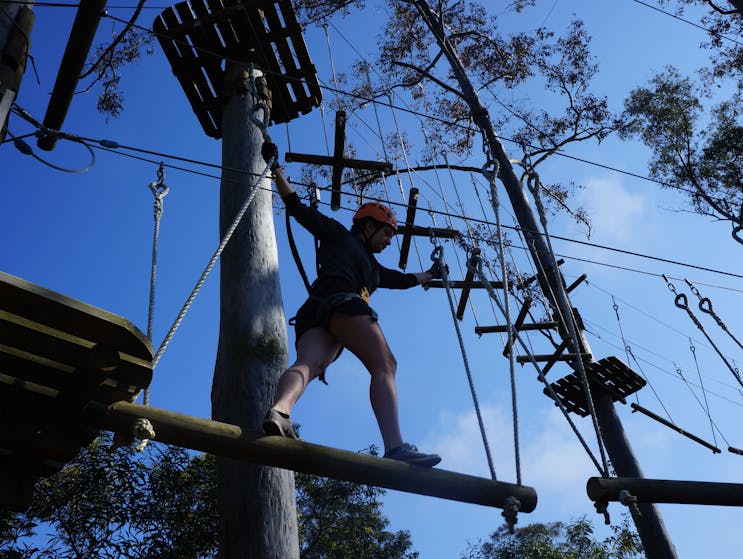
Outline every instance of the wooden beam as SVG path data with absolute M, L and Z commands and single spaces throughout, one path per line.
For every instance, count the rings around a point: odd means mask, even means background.
M 474 270 L 477 264 L 480 253 L 480 248 L 474 248 L 468 262 L 472 264 L 472 266 L 468 266 L 458 305 L 456 312 L 457 319 L 461 321 L 463 318 L 471 288 L 473 287 L 474 274 L 475 274 Z M 451 284 L 448 285 L 452 288 Z
M 432 232 L 433 232 L 434 237 L 441 238 L 457 239 L 461 234 L 455 230 L 447 228 L 432 228 L 415 225 L 406 224 L 398 227 L 398 234 L 407 234 L 409 230 L 411 235 L 416 236 L 430 237 Z
M 679 433 L 705 447 L 709 449 L 714 453 L 721 453 L 720 449 L 712 444 L 704 440 L 699 437 L 688 432 L 671 422 L 643 407 L 635 403 L 631 403 L 631 408 L 635 411 L 639 412 L 647 416 Z
M 521 331 L 545 330 L 557 328 L 557 322 L 543 322 L 541 323 L 532 323 L 522 324 L 518 330 Z M 479 335 L 487 333 L 506 333 L 508 329 L 507 325 L 496 325 L 494 326 L 483 326 L 475 327 L 475 333 Z
M 332 166 L 336 161 L 334 157 L 328 156 L 294 153 L 293 152 L 286 152 L 284 158 L 286 162 L 293 162 L 320 165 Z M 377 161 L 342 158 L 341 162 L 344 168 L 351 168 L 365 170 L 378 171 L 382 172 L 392 168 L 390 163 Z
M 156 432 L 155 440 L 182 447 L 305 473 L 475 504 L 503 508 L 508 497 L 514 497 L 520 501 L 520 512 L 531 512 L 536 508 L 537 496 L 533 488 L 437 469 L 423 468 L 400 462 L 289 439 L 246 431 L 237 426 L 199 418 L 142 405 L 119 402 L 109 406 L 90 404 L 87 419 L 102 428 L 130 436 L 133 422 L 139 418 L 149 419 Z
M 662 503 L 730 506 L 743 506 L 743 484 L 690 481 L 664 480 L 638 478 L 601 478 L 593 477 L 588 480 L 586 489 L 589 498 L 597 502 L 620 501 L 619 493 L 623 490 L 627 491 L 641 503 Z
M 342 162 L 345 156 L 345 136 L 346 114 L 342 109 L 336 112 L 335 124 L 334 149 L 332 172 L 331 193 L 331 209 L 336 210 L 340 208 L 341 198 L 342 175 L 344 167 Z
M 456 289 L 461 289 L 467 286 L 467 281 L 457 280 L 449 280 L 449 287 Z M 444 288 L 443 280 L 431 280 L 427 285 L 428 287 L 437 288 Z M 499 281 L 491 281 L 490 284 L 494 289 L 498 289 L 503 287 L 503 283 Z M 485 289 L 480 282 L 469 284 L 470 289 Z
M 412 238 L 412 227 L 408 227 L 403 234 L 400 251 L 399 268 L 405 271 L 407 264 L 408 256 Z M 419 189 L 413 186 L 410 190 L 405 221 L 405 225 L 412 226 L 414 223 L 415 215 L 417 207 L 417 203 L 419 194 Z
M 53 130 L 60 130 L 63 124 L 77 86 L 79 79 L 93 42 L 100 20 L 104 13 L 106 0 L 81 0 L 68 40 L 43 122 L 44 127 Z M 54 134 L 40 136 L 37 141 L 38 148 L 49 151 L 54 149 L 58 138 Z

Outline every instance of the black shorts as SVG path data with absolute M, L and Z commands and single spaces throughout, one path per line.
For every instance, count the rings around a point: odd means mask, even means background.
M 351 293 L 338 293 L 326 298 L 312 296 L 301 306 L 296 315 L 294 324 L 295 330 L 295 347 L 303 334 L 311 328 L 320 327 L 327 330 L 331 315 L 336 312 L 348 315 L 365 315 L 370 316 L 376 321 L 378 317 L 376 312 L 358 295 Z

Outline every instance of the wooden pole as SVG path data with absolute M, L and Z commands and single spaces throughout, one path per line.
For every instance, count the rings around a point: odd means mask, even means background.
M 220 238 L 222 238 L 249 196 L 255 196 L 221 257 L 220 310 L 220 331 L 211 397 L 213 418 L 252 431 L 259 431 L 264 415 L 273 402 L 276 381 L 287 365 L 287 333 L 279 280 L 278 252 L 275 237 L 270 179 L 259 180 L 266 167 L 261 155 L 263 135 L 253 120 L 264 121 L 265 113 L 256 106 L 268 100 L 255 97 L 263 88 L 251 87 L 253 77 L 257 80 L 263 75 L 255 69 L 252 77 L 245 67 L 228 66 L 225 78 L 225 103 L 222 114 L 222 160 L 224 168 L 220 191 Z M 220 559 L 241 559 L 247 557 L 266 559 L 299 559 L 299 553 L 294 482 L 292 473 L 255 464 L 217 456 L 217 490 L 220 515 L 219 537 Z
M 638 503 L 660 503 L 729 506 L 743 506 L 743 484 L 690 481 L 664 480 L 638 478 L 599 478 L 593 477 L 588 480 L 586 489 L 589 497 L 595 501 L 620 501 L 620 491 L 625 490 L 637 499 Z
M 474 123 L 481 131 L 493 157 L 499 164 L 498 177 L 503 183 L 518 222 L 525 237 L 532 258 L 541 272 L 537 278 L 542 289 L 562 317 L 570 317 L 573 312 L 572 305 L 563 287 L 561 275 L 555 263 L 555 258 L 544 236 L 539 233 L 540 229 L 524 189 L 494 128 L 486 108 L 482 103 L 455 48 L 449 42 L 443 25 L 426 0 L 413 0 L 419 13 L 438 43 L 450 65 L 454 76 L 469 107 Z M 612 462 L 619 474 L 618 463 L 633 463 L 637 469 L 636 474 L 625 474 L 629 477 L 642 477 L 637 460 L 624 432 L 610 398 L 605 392 L 601 392 L 603 405 L 596 407 L 597 421 Z M 646 522 L 636 524 L 648 559 L 676 559 L 676 553 L 657 509 L 647 508 L 644 517 L 653 517 Z M 590 353 L 590 347 L 582 331 L 577 331 L 575 343 L 578 347 L 569 349 L 581 354 Z M 570 329 L 561 328 L 561 333 L 567 340 Z M 593 390 L 594 398 L 599 391 Z
M 43 122 L 44 127 L 54 130 L 60 129 L 63 124 L 94 38 L 101 18 L 103 16 L 106 0 L 81 0 L 70 34 Z M 40 136 L 37 142 L 38 147 L 44 150 L 51 151 L 56 145 L 57 137 L 53 135 Z
M 268 465 L 300 472 L 396 490 L 493 507 L 503 508 L 508 497 L 514 497 L 520 501 L 519 512 L 531 512 L 536 508 L 537 494 L 533 488 L 437 469 L 417 467 L 405 463 L 274 436 L 268 436 L 233 425 L 194 417 L 156 408 L 123 402 L 118 402 L 107 407 L 101 404 L 91 404 L 89 419 L 102 428 L 129 435 L 134 421 L 139 418 L 146 418 L 153 424 L 156 434 L 155 440 L 222 456 Z

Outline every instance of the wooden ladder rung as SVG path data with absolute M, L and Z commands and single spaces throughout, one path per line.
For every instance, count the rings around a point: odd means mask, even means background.
M 521 331 L 547 330 L 557 328 L 557 322 L 548 322 L 529 324 L 522 324 L 518 330 Z M 479 335 L 489 333 L 506 333 L 508 329 L 507 325 L 497 325 L 495 326 L 483 326 L 475 327 L 475 333 Z
M 551 354 L 545 355 L 540 354 L 531 356 L 517 356 L 516 359 L 518 363 L 531 363 L 533 358 L 536 362 L 561 361 L 570 361 L 578 358 L 578 354 L 569 353 L 558 356 L 557 357 Z M 579 357 L 586 359 L 591 357 L 591 353 L 582 353 Z

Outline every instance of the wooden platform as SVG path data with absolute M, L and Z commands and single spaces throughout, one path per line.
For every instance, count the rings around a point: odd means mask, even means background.
M 226 60 L 247 64 L 252 63 L 264 71 L 272 97 L 271 123 L 284 123 L 309 112 L 321 102 L 321 89 L 290 0 L 187 0 L 166 9 L 153 21 L 153 29 L 168 60 L 206 134 L 214 138 L 221 138 L 221 120 Z
M 116 315 L 40 287 L 0 271 L 0 506 L 22 509 L 29 503 L 35 481 L 56 472 L 99 434 L 99 430 L 81 420 L 91 400 L 108 404 L 121 401 L 133 402 L 141 389 L 149 385 L 152 375 L 152 348 L 146 337 L 130 322 Z
M 610 395 L 613 401 L 619 401 L 624 402 L 624 398 L 645 386 L 646 381 L 618 358 L 613 356 L 599 360 L 598 362 L 586 364 L 586 372 L 590 385 L 600 387 Z M 584 417 L 590 413 L 582 383 L 579 374 L 575 372 L 551 384 L 554 391 L 567 410 Z M 549 391 L 545 388 L 544 393 L 551 397 Z

